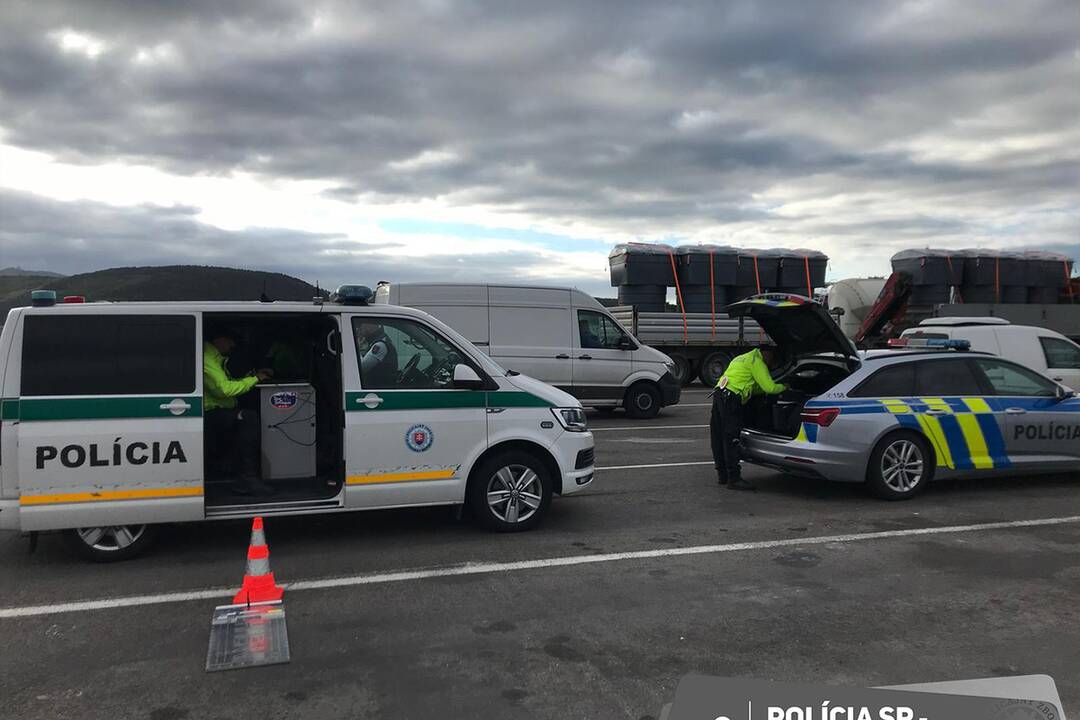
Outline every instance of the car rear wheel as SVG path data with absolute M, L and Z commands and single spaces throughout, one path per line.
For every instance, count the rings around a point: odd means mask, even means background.
M 497 454 L 485 460 L 475 469 L 469 484 L 467 501 L 472 515 L 488 528 L 500 532 L 521 532 L 535 527 L 545 515 L 551 503 L 554 481 L 544 463 L 533 454 L 523 451 L 511 451 Z
M 699 372 L 699 377 L 703 384 L 710 388 L 714 388 L 717 382 L 726 370 L 731 358 L 729 354 L 721 351 L 718 351 L 708 354 L 703 360 Z
M 871 455 L 867 471 L 867 481 L 872 492 L 879 497 L 890 500 L 902 500 L 910 498 L 921 492 L 933 476 L 934 464 L 929 445 L 925 439 L 916 433 L 909 431 L 894 432 L 879 441 Z
M 647 382 L 639 382 L 629 388 L 626 394 L 624 404 L 628 417 L 635 419 L 650 419 L 657 416 L 661 408 L 662 401 L 660 391 L 654 384 Z
M 141 554 L 151 543 L 156 532 L 156 527 L 149 525 L 122 525 L 118 526 L 87 527 L 64 531 L 65 539 L 78 554 L 87 559 L 97 562 L 113 562 L 133 558 Z

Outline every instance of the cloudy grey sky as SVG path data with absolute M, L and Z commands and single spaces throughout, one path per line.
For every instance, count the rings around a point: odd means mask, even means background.
M 512 279 L 569 283 L 607 295 L 606 254 L 614 243 L 633 240 L 821 249 L 831 256 L 831 278 L 887 272 L 890 253 L 908 247 L 1047 247 L 1080 255 L 1080 7 L 1076 0 L 1009 1 L 859 0 L 508 2 L 437 0 L 362 3 L 132 0 L 3 1 L 0 28 L 0 263 L 72 273 L 122 264 L 210 263 L 279 270 L 320 282 L 433 279 Z

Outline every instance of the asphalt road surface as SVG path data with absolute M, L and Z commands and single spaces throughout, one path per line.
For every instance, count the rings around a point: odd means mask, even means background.
M 79 562 L 54 535 L 43 537 L 35 555 L 28 554 L 25 538 L 0 534 L 0 716 L 15 718 L 402 718 L 655 718 L 685 673 L 859 685 L 882 685 L 1035 673 L 1055 677 L 1067 712 L 1080 706 L 1080 484 L 1075 477 L 942 482 L 911 502 L 889 503 L 870 498 L 858 487 L 795 479 L 750 468 L 760 492 L 740 494 L 717 487 L 709 456 L 705 391 L 691 388 L 682 403 L 652 422 L 592 414 L 600 471 L 590 490 L 555 502 L 543 528 L 521 535 L 491 535 L 439 508 L 268 520 L 272 565 L 279 582 L 300 584 L 286 592 L 291 664 L 212 674 L 203 672 L 212 608 L 226 601 L 242 576 L 250 524 L 244 521 L 172 527 L 148 556 L 106 567 Z M 134 596 L 151 605 L 108 600 Z

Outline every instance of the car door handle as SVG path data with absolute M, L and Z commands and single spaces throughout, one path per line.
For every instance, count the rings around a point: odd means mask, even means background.
M 1063 378 L 1064 377 L 1053 377 L 1052 380 L 1060 383 L 1064 381 Z
M 178 415 L 185 413 L 187 410 L 191 409 L 191 405 L 181 399 L 177 398 L 167 403 L 159 405 L 159 409 L 169 411 L 173 414 Z
M 591 360 L 593 356 L 587 355 L 581 355 L 577 357 L 579 358 L 577 359 L 587 360 Z
M 1007 414 L 1017 415 L 1022 414 L 1026 414 L 1026 410 L 1022 408 L 1014 407 L 1010 407 L 1005 409 Z
M 567 354 L 559 354 L 554 357 L 557 359 L 570 359 L 570 356 Z
M 369 408 L 373 408 L 384 403 L 384 398 L 373 393 L 369 393 L 361 397 L 356 398 L 355 401 L 357 404 L 361 404 Z
M 926 414 L 931 415 L 942 415 L 949 414 L 948 410 L 937 408 L 933 408 L 926 410 Z

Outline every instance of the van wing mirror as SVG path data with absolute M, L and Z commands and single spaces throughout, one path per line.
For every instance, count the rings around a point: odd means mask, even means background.
M 633 350 L 637 347 L 629 337 L 625 335 L 621 335 L 617 344 L 617 348 L 621 350 Z
M 485 383 L 473 368 L 465 364 L 460 363 L 454 366 L 453 377 L 453 385 L 455 388 L 468 389 L 479 389 L 483 388 Z

